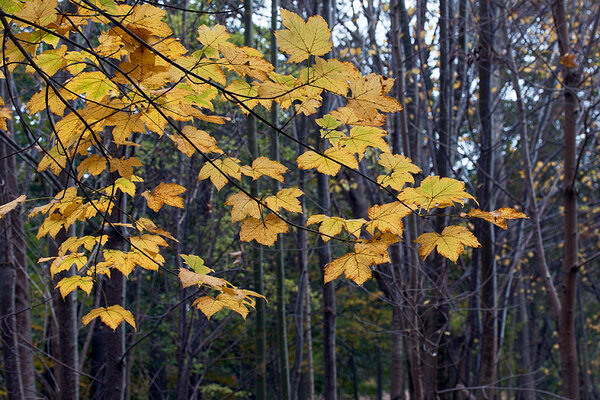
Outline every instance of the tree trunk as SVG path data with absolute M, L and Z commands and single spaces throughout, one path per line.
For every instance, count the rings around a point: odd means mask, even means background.
M 277 281 L 277 293 L 276 297 L 277 307 L 277 340 L 279 356 L 280 378 L 281 392 L 280 399 L 285 400 L 290 400 L 290 375 L 288 349 L 286 318 L 285 289 L 285 256 L 283 242 L 283 235 L 280 234 L 277 241 L 277 251 L 276 255 L 277 261 L 276 277 Z M 278 12 L 278 0 L 271 0 L 271 35 L 270 39 L 271 45 L 271 63 L 277 71 L 277 42 L 274 33 L 278 26 L 277 20 Z M 271 159 L 275 161 L 280 161 L 279 134 L 275 129 L 271 133 Z M 273 126 L 278 126 L 278 108 L 276 103 L 272 103 L 270 121 Z M 281 183 L 275 179 L 273 185 L 274 194 L 281 190 Z M 303 348 L 300 343 L 300 350 Z
M 323 302 L 322 306 L 323 318 L 323 353 L 324 375 L 324 391 L 323 395 L 325 400 L 336 400 L 337 396 L 336 338 L 336 313 L 335 282 L 329 282 L 323 285 L 322 290 Z M 329 215 L 330 208 L 329 175 L 318 174 L 318 194 L 320 211 Z M 325 243 L 319 236 L 318 243 L 318 248 L 319 262 L 322 269 L 322 277 L 324 272 L 324 266 L 331 261 L 331 254 L 329 242 Z M 322 15 L 326 22 L 331 26 L 331 4 L 330 0 L 324 0 L 322 4 Z M 330 96 L 324 93 L 321 110 L 323 115 L 330 111 Z M 329 55 L 325 55 L 324 58 L 329 58 Z M 316 137 L 320 137 L 319 132 Z
M 266 371 L 267 366 L 266 353 L 266 307 L 264 299 L 256 298 L 256 330 L 255 334 L 256 346 L 255 387 L 255 396 L 256 400 L 264 400 L 267 398 Z M 250 259 L 253 266 L 254 284 L 254 290 L 259 293 L 264 294 L 264 285 L 263 254 L 262 247 L 259 245 L 251 251 Z M 256 130 L 256 119 L 251 113 L 246 120 L 246 132 L 248 144 L 248 148 L 251 160 L 259 156 Z M 252 0 L 244 0 L 244 44 L 252 48 L 253 42 L 253 9 Z M 259 198 L 259 188 L 258 181 L 252 181 L 250 188 L 250 194 L 255 198 Z
M 479 94 L 479 116 L 481 129 L 480 156 L 478 163 L 478 189 L 477 198 L 480 202 L 480 208 L 484 210 L 492 210 L 492 180 L 494 175 L 493 166 L 492 91 L 494 28 L 494 13 L 493 4 L 485 0 L 481 0 L 479 4 L 479 77 L 480 81 Z M 479 266 L 481 270 L 481 305 L 483 325 L 481 352 L 481 368 L 479 376 L 481 386 L 493 386 L 497 380 L 497 336 L 498 332 L 496 311 L 497 305 L 496 282 L 496 266 L 494 254 L 494 234 L 492 224 L 487 222 L 477 223 L 478 237 L 483 247 L 478 251 L 479 257 Z M 480 394 L 480 398 L 491 398 L 493 391 L 485 389 Z
M 578 257 L 577 230 L 577 194 L 575 186 L 577 167 L 576 126 L 577 112 L 577 96 L 576 89 L 579 82 L 576 67 L 569 66 L 567 62 L 562 62 L 571 55 L 565 5 L 564 0 L 554 0 L 552 10 L 560 50 L 563 83 L 563 135 L 564 157 L 563 167 L 564 239 L 564 252 L 562 270 L 562 285 L 561 307 L 558 322 L 559 343 L 561 359 L 561 367 L 565 390 L 564 395 L 571 399 L 579 399 L 580 394 L 575 329 L 575 315 L 577 288 Z
M 7 396 L 9 400 L 25 399 L 19 353 L 18 333 L 15 303 L 17 272 L 17 268 L 12 241 L 14 237 L 11 225 L 11 215 L 8 215 L 0 221 L 0 242 L 3 246 L 0 250 L 0 332 L 3 367 L 6 381 Z M 0 175 L 4 177 L 10 174 L 7 163 L 10 151 L 4 142 L 0 142 Z M 7 181 L 0 182 L 0 204 L 4 204 L 15 199 Z M 14 209 L 11 213 L 18 213 Z
M 35 373 L 33 361 L 31 317 L 29 298 L 29 278 L 27 270 L 27 263 L 25 233 L 21 216 L 16 210 L 5 217 L 8 225 L 6 233 L 10 239 L 5 242 L 12 248 L 6 254 L 13 268 L 15 268 L 14 308 L 18 339 L 18 351 L 23 392 L 25 399 L 37 398 L 35 379 Z M 14 200 L 20 195 L 17 178 L 18 171 L 14 152 L 3 143 L 0 153 L 3 161 L 0 165 L 0 176 L 4 177 L 4 185 L 0 189 L 3 193 L 3 203 Z M 8 132 L 0 134 L 14 135 L 13 119 L 7 120 Z M 6 98 L 5 94 L 6 84 L 13 83 L 6 80 L 2 82 L 2 97 Z M 12 75 L 7 77 L 12 80 Z

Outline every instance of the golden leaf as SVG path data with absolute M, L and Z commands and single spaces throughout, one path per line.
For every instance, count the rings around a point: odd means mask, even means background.
M 158 212 L 162 207 L 165 204 L 180 208 L 184 208 L 184 199 L 178 196 L 186 191 L 184 187 L 174 183 L 166 183 L 161 182 L 154 190 L 152 193 L 146 191 L 141 195 L 146 198 L 149 208 L 156 212 Z
M 77 275 L 75 275 L 70 277 L 66 277 L 60 280 L 55 287 L 59 289 L 63 299 L 70 293 L 74 291 L 78 288 L 82 289 L 85 292 L 90 295 L 94 283 L 91 277 L 88 276 L 84 277 Z
M 413 203 L 427 210 L 434 208 L 443 208 L 451 206 L 455 203 L 459 203 L 464 206 L 465 199 L 472 199 L 476 201 L 474 197 L 465 191 L 465 183 L 451 178 L 441 178 L 438 176 L 429 176 L 423 180 L 420 186 L 416 188 L 406 188 L 399 194 L 398 198 L 402 201 L 409 203 Z
M 379 114 L 378 110 L 384 112 L 394 112 L 399 111 L 403 108 L 396 99 L 387 95 L 394 83 L 394 79 L 383 77 L 376 74 L 372 73 L 363 78 L 355 79 L 350 80 L 350 88 L 352 92 L 352 96 L 348 101 L 347 107 L 352 108 L 355 112 L 358 118 L 373 121 L 377 119 Z
M 182 130 L 183 136 L 178 134 L 174 134 L 170 137 L 175 143 L 178 149 L 189 157 L 193 155 L 197 148 L 201 152 L 206 154 L 209 153 L 217 153 L 222 154 L 223 152 L 218 146 L 215 139 L 205 131 L 197 129 L 192 126 L 185 126 Z
M 198 309 L 209 319 L 216 313 L 220 311 L 224 307 L 224 303 L 220 301 L 209 296 L 204 296 L 195 300 L 191 305 L 194 306 Z
M 46 26 L 56 21 L 57 15 L 56 8 L 58 4 L 58 0 L 31 0 L 26 2 L 21 10 L 15 13 L 16 16 L 37 25 Z M 25 23 L 19 22 L 20 25 L 26 25 Z
M 231 213 L 231 219 L 232 223 L 234 223 L 242 220 L 248 216 L 258 219 L 261 217 L 261 208 L 258 202 L 241 191 L 232 195 L 226 200 L 225 205 L 232 206 Z
M 266 157 L 261 156 L 254 160 L 251 167 L 252 173 L 250 176 L 255 180 L 264 175 L 268 176 L 279 181 L 283 183 L 284 179 L 283 175 L 289 169 L 279 162 L 271 160 Z
M 15 209 L 18 205 L 22 203 L 26 200 L 26 196 L 25 195 L 21 195 L 15 199 L 5 204 L 0 206 L 0 219 L 1 219 L 9 212 Z
M 265 203 L 272 211 L 277 212 L 282 208 L 290 212 L 295 212 L 302 213 L 302 208 L 300 203 L 298 197 L 304 194 L 300 189 L 296 188 L 286 188 L 281 190 L 274 196 L 269 196 L 264 199 Z
M 344 62 L 334 59 L 325 60 L 319 57 L 315 57 L 315 62 L 313 66 L 302 70 L 300 73 L 299 83 L 305 84 L 329 91 L 343 96 L 347 96 L 348 86 L 348 80 L 355 76 L 358 72 L 355 66 L 348 62 Z
M 368 209 L 368 217 L 372 220 L 367 222 L 366 229 L 369 233 L 373 234 L 376 227 L 381 232 L 388 232 L 402 237 L 403 231 L 403 223 L 402 219 L 411 213 L 413 211 L 400 202 L 391 203 L 380 205 L 376 205 Z
M 282 51 L 290 55 L 288 62 L 293 63 L 298 63 L 308 58 L 312 55 L 317 56 L 326 54 L 331 50 L 332 46 L 330 39 L 331 32 L 325 20 L 320 16 L 316 15 L 309 18 L 306 22 L 298 15 L 290 11 L 283 9 L 281 11 L 282 23 L 287 29 L 276 31 L 275 35 Z
M 131 312 L 118 305 L 114 305 L 107 307 L 101 307 L 94 309 L 82 318 L 82 323 L 87 326 L 94 318 L 100 317 L 101 321 L 114 330 L 118 327 L 123 320 L 124 320 L 136 330 L 135 321 Z
M 252 217 L 248 217 L 243 220 L 242 221 L 240 232 L 240 240 L 248 242 L 255 240 L 259 243 L 268 246 L 272 246 L 275 242 L 279 233 L 287 233 L 289 229 L 285 221 L 281 220 L 277 215 L 271 213 L 266 218 L 262 219 Z
M 198 179 L 202 180 L 210 178 L 210 181 L 214 184 L 218 191 L 228 182 L 227 176 L 237 180 L 241 180 L 241 169 L 238 159 L 230 157 L 214 160 L 213 159 L 212 163 L 206 162 L 199 173 Z
M 84 159 L 77 167 L 78 174 L 77 176 L 79 180 L 84 175 L 86 171 L 92 176 L 96 176 L 103 172 L 106 169 L 107 161 L 105 157 L 99 157 L 95 154 L 92 155 Z
M 459 257 L 464 251 L 464 245 L 476 248 L 482 247 L 477 239 L 467 228 L 459 226 L 449 226 L 443 229 L 442 234 L 434 233 L 424 233 L 414 241 L 422 245 L 419 249 L 419 254 L 423 260 L 437 247 L 437 252 L 441 255 L 456 263 Z
M 332 236 L 339 234 L 342 230 L 344 228 L 351 234 L 356 237 L 360 237 L 360 230 L 366 221 L 363 218 L 346 220 L 339 217 L 329 217 L 319 214 L 309 216 L 305 226 L 309 226 L 316 223 L 320 224 L 319 229 L 323 241 L 326 242 L 330 240 Z
M 322 155 L 313 151 L 307 151 L 297 158 L 298 167 L 301 169 L 308 169 L 315 168 L 321 173 L 334 176 L 338 173 L 342 165 L 352 169 L 358 169 L 358 163 L 355 156 L 348 149 L 341 147 L 332 147 L 324 151 L 324 155 Z
M 386 152 L 390 152 L 389 146 L 383 138 L 388 134 L 385 130 L 375 127 L 356 126 L 351 128 L 349 137 L 340 139 L 340 143 L 346 148 L 358 155 L 359 161 L 363 159 L 367 147 L 374 147 Z
M 378 183 L 383 186 L 388 186 L 400 192 L 403 188 L 405 183 L 414 183 L 413 174 L 419 173 L 422 170 L 411 162 L 410 158 L 400 155 L 384 152 L 379 157 L 378 163 L 391 172 L 387 175 L 380 175 L 376 178 Z
M 99 102 L 102 98 L 110 93 L 116 93 L 118 90 L 115 84 L 108 79 L 105 74 L 99 71 L 95 71 L 93 72 L 84 72 L 72 78 L 66 85 L 66 89 L 73 93 L 80 95 L 85 94 L 85 98 L 90 101 Z
M 525 214 L 514 209 L 509 207 L 505 207 L 489 212 L 478 209 L 473 209 L 469 211 L 468 216 L 473 217 L 480 218 L 492 223 L 497 226 L 501 227 L 503 229 L 508 229 L 506 221 L 508 219 L 513 219 L 528 218 Z

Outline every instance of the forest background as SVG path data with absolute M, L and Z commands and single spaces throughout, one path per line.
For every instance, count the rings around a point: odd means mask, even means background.
M 393 1 L 245 3 L 221 1 L 148 2 L 5 0 L 0 3 L 3 29 L 0 133 L 0 276 L 1 396 L 10 399 L 56 398 L 339 399 L 598 398 L 599 261 L 598 147 L 598 29 L 600 6 L 596 1 Z

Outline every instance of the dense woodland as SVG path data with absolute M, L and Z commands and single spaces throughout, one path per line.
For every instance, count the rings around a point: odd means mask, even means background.
M 2 30 L 0 139 L 0 398 L 13 399 L 395 399 L 600 399 L 600 159 L 599 2 L 595 0 L 416 0 L 298 1 L 168 0 L 164 2 L 97 0 L 1 0 L 0 7 Z

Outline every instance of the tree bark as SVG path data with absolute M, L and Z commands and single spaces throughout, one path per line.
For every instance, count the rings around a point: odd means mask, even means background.
M 255 386 L 255 396 L 256 400 L 263 400 L 267 398 L 267 390 L 266 379 L 267 371 L 266 348 L 267 344 L 266 335 L 266 305 L 264 299 L 256 298 L 256 329 L 255 333 L 256 347 Z M 251 251 L 251 261 L 253 270 L 254 282 L 254 290 L 261 294 L 265 294 L 264 285 L 263 254 L 262 247 L 259 245 Z M 252 48 L 253 42 L 253 4 L 252 0 L 244 0 L 244 44 Z M 246 132 L 248 144 L 248 148 L 251 160 L 258 157 L 258 147 L 256 131 L 256 119 L 251 113 L 246 120 Z M 250 188 L 250 193 L 254 198 L 258 198 L 259 194 L 259 188 L 258 181 L 252 181 Z
M 479 4 L 479 77 L 480 81 L 479 94 L 479 115 L 481 130 L 480 155 L 478 162 L 478 190 L 477 197 L 480 202 L 480 208 L 484 210 L 492 210 L 492 180 L 494 175 L 492 113 L 492 90 L 494 29 L 494 4 L 486 0 L 481 0 Z M 497 320 L 496 266 L 494 254 L 494 234 L 492 224 L 485 222 L 478 224 L 478 235 L 482 248 L 478 251 L 481 274 L 481 305 L 483 324 L 480 379 L 481 386 L 493 386 L 497 380 L 497 337 L 498 333 Z M 485 389 L 480 392 L 480 398 L 489 398 L 493 395 L 491 390 Z
M 576 68 L 563 61 L 572 55 L 570 47 L 565 5 L 564 0 L 553 0 L 552 5 L 552 13 L 557 35 L 561 59 L 563 95 L 563 141 L 564 151 L 563 174 L 564 234 L 564 251 L 562 269 L 562 281 L 561 306 L 558 321 L 559 344 L 561 359 L 561 367 L 565 390 L 564 395 L 571 399 L 579 399 L 580 394 L 575 329 L 575 324 L 577 289 L 578 256 L 577 231 L 577 194 L 575 186 L 577 171 L 576 122 L 577 116 L 577 86 L 579 82 Z
M 14 253 L 11 215 L 7 215 L 0 222 L 0 242 L 3 246 L 0 250 L 0 333 L 3 367 L 5 373 L 7 396 L 9 400 L 25 400 L 19 349 L 19 343 L 15 301 L 17 273 L 17 266 Z M 8 157 L 11 151 L 4 142 L 0 142 L 0 176 L 7 177 L 10 173 L 7 161 L 13 157 Z M 6 179 L 0 182 L 0 204 L 4 204 L 15 199 Z M 13 210 L 13 214 L 19 210 Z

